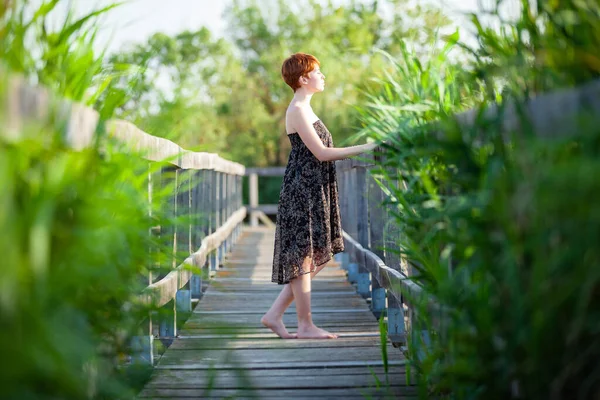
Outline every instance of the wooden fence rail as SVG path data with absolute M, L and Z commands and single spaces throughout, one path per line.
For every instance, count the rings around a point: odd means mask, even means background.
M 411 315 L 407 298 L 402 296 L 403 290 L 417 296 L 421 291 L 419 286 L 407 278 L 410 274 L 406 262 L 398 254 L 398 242 L 399 230 L 391 215 L 390 205 L 383 204 L 387 196 L 375 180 L 374 176 L 368 171 L 376 165 L 374 163 L 350 159 L 336 162 L 345 251 L 337 257 L 343 268 L 347 270 L 349 280 L 357 285 L 358 292 L 365 298 L 371 300 L 371 309 L 377 316 L 386 315 L 388 324 L 388 335 L 393 343 L 404 343 L 406 334 L 405 325 L 405 313 Z
M 148 161 L 170 160 L 171 169 L 148 174 L 148 195 L 151 202 L 153 192 L 174 178 L 176 188 L 171 197 L 173 217 L 186 216 L 190 222 L 169 230 L 157 226 L 152 232 L 173 244 L 173 257 L 169 271 L 163 275 L 152 272 L 148 278 L 148 286 L 140 296 L 140 300 L 168 310 L 160 320 L 158 331 L 160 337 L 174 337 L 177 331 L 177 314 L 191 311 L 191 299 L 201 293 L 201 275 L 193 273 L 203 267 L 215 272 L 238 237 L 247 210 L 242 203 L 242 175 L 250 176 L 250 200 L 251 224 L 256 225 L 263 211 L 276 212 L 276 204 L 259 205 L 258 176 L 282 176 L 285 167 L 247 169 L 242 165 L 225 160 L 215 154 L 186 151 L 171 141 L 149 135 L 128 122 L 114 120 L 105 123 L 105 130 L 131 151 L 141 152 Z M 340 202 L 346 251 L 336 256 L 362 295 L 371 299 L 371 309 L 377 314 L 386 313 L 388 320 L 388 334 L 393 342 L 404 342 L 406 329 L 413 329 L 413 311 L 409 299 L 423 294 L 420 286 L 410 280 L 411 271 L 407 262 L 398 255 L 399 227 L 395 225 L 389 207 L 383 205 L 386 196 L 369 171 L 375 163 L 349 159 L 336 162 L 340 192 Z M 82 105 L 54 98 L 46 89 L 29 86 L 22 79 L 11 77 L 0 79 L 1 91 L 6 97 L 0 99 L 0 105 L 5 116 L 2 133 L 7 140 L 18 140 L 26 125 L 36 122 L 46 125 L 50 123 L 64 132 L 65 141 L 77 150 L 92 145 L 98 131 L 99 116 L 95 111 Z M 523 115 L 529 120 L 528 128 L 537 136 L 548 139 L 567 136 L 590 123 L 590 117 L 596 124 L 600 109 L 600 80 L 578 88 L 556 92 L 533 99 L 522 109 L 510 104 L 502 110 L 493 106 L 484 113 L 488 118 L 501 117 L 504 132 L 519 131 Z M 143 333 L 133 341 L 142 362 L 153 363 L 153 314 L 143 324 Z M 478 113 L 474 110 L 456 116 L 456 120 L 471 137 L 467 140 L 477 140 L 477 133 L 469 129 Z M 185 254 L 183 261 L 176 255 Z M 390 182 L 397 186 L 401 182 Z
M 172 166 L 148 174 L 148 200 L 152 203 L 154 193 L 165 185 L 171 185 L 174 189 L 170 196 L 169 217 L 183 219 L 186 224 L 169 224 L 155 227 L 150 234 L 157 235 L 172 248 L 173 256 L 168 266 L 149 266 L 148 287 L 139 295 L 140 301 L 161 309 L 157 336 L 165 338 L 173 337 L 177 334 L 178 320 L 177 313 L 191 312 L 191 299 L 201 294 L 201 269 L 206 268 L 214 273 L 239 237 L 246 210 L 242 203 L 242 178 L 245 173 L 245 166 L 223 159 L 216 154 L 187 151 L 171 141 L 147 134 L 128 122 L 120 120 L 111 120 L 101 124 L 97 111 L 80 104 L 58 98 L 45 88 L 31 86 L 18 76 L 3 75 L 0 80 L 0 113 L 3 117 L 1 133 L 7 141 L 16 141 L 28 134 L 39 130 L 25 128 L 50 126 L 62 132 L 65 144 L 76 150 L 82 150 L 93 145 L 98 133 L 104 131 L 122 145 L 123 151 L 140 155 L 150 162 L 167 161 Z M 133 340 L 137 360 L 153 365 L 154 313 L 142 323 L 142 334 Z
M 357 284 L 358 291 L 366 298 L 371 298 L 371 308 L 376 314 L 385 313 L 388 319 L 388 334 L 393 342 L 405 343 L 405 333 L 410 330 L 411 334 L 417 334 L 427 345 L 429 332 L 419 329 L 418 317 L 409 299 L 417 299 L 429 302 L 429 312 L 441 312 L 440 307 L 411 279 L 412 269 L 406 260 L 399 256 L 398 245 L 401 239 L 400 227 L 396 226 L 389 205 L 383 205 L 384 200 L 389 197 L 375 181 L 369 170 L 384 164 L 371 156 L 362 155 L 363 160 L 353 159 L 337 161 L 336 166 L 340 191 L 340 202 L 344 235 L 345 251 L 337 257 L 347 271 L 349 279 Z M 600 111 L 600 79 L 577 88 L 562 90 L 536 97 L 523 104 L 509 102 L 502 107 L 494 105 L 481 112 L 477 110 L 469 110 L 454 117 L 463 135 L 463 140 L 476 144 L 484 133 L 477 128 L 478 116 L 487 121 L 499 121 L 499 128 L 507 141 L 520 137 L 521 130 L 526 129 L 538 138 L 545 140 L 564 139 L 592 126 L 598 126 Z M 385 182 L 386 189 L 400 188 L 401 182 Z M 444 136 L 445 132 L 432 126 L 432 135 Z

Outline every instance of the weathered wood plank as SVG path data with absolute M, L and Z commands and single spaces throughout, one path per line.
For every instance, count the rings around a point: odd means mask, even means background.
M 310 396 L 317 398 L 358 398 L 368 391 L 375 394 L 374 398 L 383 398 L 383 393 L 374 391 L 375 379 L 368 368 L 373 368 L 379 379 L 384 379 L 379 328 L 377 321 L 367 304 L 347 281 L 345 272 L 333 259 L 312 283 L 312 317 L 316 324 L 340 335 L 336 340 L 322 340 L 280 339 L 260 324 L 260 319 L 284 286 L 270 282 L 273 230 L 246 229 L 241 243 L 224 263 L 225 268 L 219 270 L 177 338 L 161 358 L 150 381 L 141 397 L 148 398 L 182 398 L 199 396 L 209 398 L 215 393 L 235 395 L 236 391 L 252 385 L 262 398 L 274 398 L 285 392 L 293 399 Z M 403 354 L 388 342 L 386 345 L 393 378 L 391 387 L 394 394 L 414 394 L 413 388 L 406 386 Z M 293 333 L 297 328 L 297 319 L 293 304 L 284 315 L 284 322 Z M 244 372 L 249 380 L 240 383 L 233 368 Z M 281 377 L 300 374 L 304 379 L 291 382 Z M 219 391 L 209 395 L 204 390 L 209 387 Z M 211 382 L 211 368 L 218 370 Z
M 267 369 L 276 370 L 280 369 L 299 370 L 326 368 L 365 367 L 383 367 L 384 365 L 380 359 L 350 360 L 328 361 L 329 360 L 294 361 L 293 364 L 288 361 L 278 362 L 257 362 L 235 359 L 232 354 L 228 363 L 217 363 L 213 361 L 194 363 L 190 362 L 183 364 L 169 364 L 157 365 L 155 368 L 156 371 L 164 369 L 197 370 L 208 369 L 206 370 L 215 369 L 221 370 L 240 369 L 250 370 L 255 369 Z M 397 360 L 388 361 L 388 366 L 402 366 L 406 364 L 405 360 L 395 361 Z
M 203 339 L 258 339 L 270 341 L 283 341 L 274 335 L 271 331 L 265 328 L 245 329 L 237 329 L 225 331 L 218 329 L 202 328 L 204 329 L 197 329 L 181 331 L 177 339 L 188 339 L 192 338 Z M 370 337 L 379 337 L 380 333 L 378 329 L 368 327 L 360 329 L 356 327 L 347 327 L 336 327 L 336 331 L 341 338 Z
M 230 314 L 234 314 L 239 313 L 231 310 L 237 310 L 243 309 L 248 313 L 257 313 L 264 314 L 264 310 L 269 308 L 276 296 L 272 296 L 266 299 L 257 298 L 251 305 L 244 301 L 239 301 L 235 299 L 228 298 L 226 303 L 215 301 L 211 299 L 201 306 L 196 307 L 195 313 L 205 314 L 212 313 L 225 315 Z M 354 298 L 340 298 L 328 299 L 320 298 L 320 301 L 312 301 L 312 313 L 336 312 L 336 308 L 341 313 L 347 312 L 354 313 L 362 310 L 367 311 L 367 307 Z M 292 303 L 287 312 L 294 314 L 295 303 Z M 341 307 L 356 307 L 346 309 Z
M 156 380 L 151 383 L 144 392 L 144 396 L 155 393 L 157 389 L 170 389 L 174 390 L 189 389 L 202 389 L 210 387 L 214 389 L 246 389 L 250 388 L 271 389 L 282 389 L 331 388 L 331 380 L 335 380 L 340 386 L 348 388 L 367 387 L 376 387 L 376 378 L 385 382 L 385 373 L 381 367 L 377 367 L 377 371 L 372 373 L 366 368 L 345 368 L 338 371 L 325 369 L 302 371 L 301 379 L 294 379 L 290 383 L 291 370 L 281 370 L 277 371 L 267 370 L 233 370 L 213 372 L 209 370 L 199 371 L 161 370 Z M 388 374 L 388 378 L 393 377 L 394 381 L 391 385 L 397 387 L 407 380 L 403 368 L 392 367 Z M 214 380 L 210 381 L 211 375 L 214 375 Z
M 370 347 L 304 348 L 249 349 L 221 350 L 201 350 L 187 349 L 183 350 L 171 349 L 160 358 L 159 365 L 180 365 L 205 364 L 213 362 L 226 364 L 237 360 L 243 364 L 274 363 L 278 362 L 292 364 L 298 362 L 316 363 L 333 360 L 340 361 L 373 360 L 381 358 L 381 351 L 377 346 Z M 401 356 L 400 350 L 394 348 L 388 343 L 388 357 L 392 360 L 399 360 Z
M 147 303 L 151 303 L 158 307 L 161 307 L 173 299 L 177 290 L 184 286 L 190 280 L 193 273 L 188 266 L 196 266 L 200 268 L 204 266 L 210 252 L 217 248 L 222 243 L 238 224 L 242 222 L 246 215 L 246 210 L 242 207 L 233 214 L 225 224 L 221 226 L 213 233 L 202 240 L 202 246 L 195 253 L 191 255 L 180 265 L 159 281 L 148 286 L 140 297 L 141 300 Z
M 272 339 L 281 340 L 266 328 L 261 328 L 219 327 L 204 327 L 186 328 L 178 332 L 182 338 L 191 337 L 205 338 L 206 337 L 212 337 L 216 335 L 223 335 L 223 337 L 240 338 L 258 337 L 262 338 L 266 337 Z M 337 335 L 342 338 L 361 336 L 373 336 L 380 335 L 379 328 L 367 326 L 344 325 L 330 326 L 324 325 L 323 327 L 327 329 L 334 330 Z M 293 333 L 295 329 L 294 325 L 288 327 Z
M 174 342 L 170 348 L 174 350 L 191 349 L 199 350 L 204 349 L 267 349 L 290 348 L 316 348 L 353 347 L 366 347 L 381 346 L 380 337 L 349 337 L 342 340 L 330 340 L 326 339 L 320 340 L 275 340 L 267 341 L 259 339 L 239 339 L 217 338 L 210 339 L 188 338 Z
M 412 387 L 392 387 L 389 392 L 384 389 L 367 387 L 363 388 L 339 389 L 316 389 L 312 388 L 308 389 L 283 389 L 279 388 L 273 389 L 262 389 L 251 392 L 246 391 L 242 389 L 215 389 L 211 390 L 197 389 L 185 389 L 181 390 L 165 389 L 156 389 L 153 395 L 146 394 L 142 397 L 150 399 L 183 398 L 220 399 L 226 398 L 245 399 L 253 398 L 256 399 L 283 399 L 304 400 L 327 399 L 349 399 L 354 400 L 370 398 L 374 400 L 387 399 L 414 400 L 412 399 L 418 399 L 416 389 Z
M 157 371 L 155 378 L 148 387 L 171 387 L 175 386 L 182 388 L 193 386 L 196 387 L 202 387 L 207 384 L 207 379 L 210 375 L 212 371 L 206 369 L 198 370 L 186 370 L 165 369 Z M 358 367 L 322 368 L 306 371 L 303 375 L 305 378 L 318 376 L 328 377 L 374 375 L 385 380 L 385 372 L 384 368 L 379 366 L 374 368 Z M 244 373 L 250 378 L 270 378 L 279 379 L 289 377 L 290 371 L 287 369 L 273 370 L 269 369 L 241 370 L 232 369 L 230 370 L 220 370 L 218 374 L 222 380 L 232 381 Z M 401 366 L 391 366 L 388 371 L 388 376 L 405 376 L 405 369 Z
M 195 318 L 191 317 L 186 326 L 190 329 L 199 328 L 210 326 L 214 328 L 220 327 L 234 329 L 240 329 L 257 328 L 262 325 L 258 324 L 258 319 L 253 319 L 248 322 L 243 322 L 237 319 L 233 319 L 212 317 Z M 313 316 L 313 320 L 315 324 L 330 327 L 344 326 L 367 327 L 377 322 L 375 318 L 371 319 L 352 319 L 340 317 L 333 320 L 327 318 L 332 314 L 318 314 Z M 284 324 L 290 328 L 297 327 L 296 315 L 286 314 L 283 318 Z

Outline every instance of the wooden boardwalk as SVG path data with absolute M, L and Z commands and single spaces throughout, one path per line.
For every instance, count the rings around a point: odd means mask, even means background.
M 161 357 L 150 381 L 140 395 L 141 398 L 199 398 L 330 399 L 389 398 L 416 398 L 415 387 L 407 386 L 403 358 L 399 350 L 387 343 L 389 362 L 389 389 L 377 389 L 375 374 L 381 382 L 385 382 L 378 323 L 365 301 L 346 280 L 345 273 L 334 260 L 314 279 L 312 297 L 313 319 L 318 326 L 339 334 L 339 339 L 319 340 L 280 339 L 260 324 L 260 319 L 282 288 L 278 285 L 270 282 L 274 234 L 274 230 L 267 228 L 246 228 L 225 265 L 213 279 L 178 337 Z M 297 329 L 296 311 L 293 303 L 284 316 L 284 322 L 292 333 Z

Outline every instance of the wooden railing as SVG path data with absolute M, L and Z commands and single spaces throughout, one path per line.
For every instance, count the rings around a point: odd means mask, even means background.
M 389 337 L 393 343 L 405 343 L 405 314 L 410 319 L 410 305 L 406 297 L 401 296 L 403 291 L 409 291 L 416 295 L 420 294 L 420 287 L 408 279 L 410 272 L 406 261 L 399 256 L 398 245 L 399 230 L 391 214 L 391 205 L 384 204 L 387 196 L 369 171 L 377 166 L 372 162 L 349 159 L 336 162 L 337 179 L 339 187 L 340 207 L 345 249 L 343 253 L 336 255 L 337 259 L 348 273 L 348 279 L 357 285 L 357 291 L 365 298 L 371 300 L 371 309 L 378 318 L 383 312 L 387 316 Z M 372 158 L 372 155 L 363 155 L 363 158 Z
M 155 314 L 151 313 L 143 324 L 143 335 L 134 338 L 134 347 L 138 360 L 153 365 L 153 341 L 156 332 L 159 338 L 168 339 L 177 337 L 177 330 L 183 319 L 180 314 L 186 315 L 192 311 L 192 298 L 200 298 L 202 289 L 202 269 L 208 269 L 210 275 L 216 272 L 233 246 L 237 242 L 247 210 L 242 204 L 242 177 L 245 173 L 244 166 L 220 158 L 217 154 L 188 152 L 168 140 L 151 136 L 124 121 L 114 121 L 107 126 L 110 133 L 131 148 L 143 151 L 147 159 L 154 161 L 170 159 L 173 167 L 165 174 L 176 182 L 163 182 L 164 170 L 150 174 L 148 181 L 149 198 L 152 202 L 152 192 L 165 184 L 175 187 L 170 197 L 172 217 L 188 221 L 185 226 L 169 224 L 166 231 L 156 226 L 153 233 L 166 237 L 166 241 L 172 244 L 173 259 L 172 268 L 165 276 L 154 277 L 151 271 L 148 281 L 149 285 L 142 294 L 144 302 L 163 309 L 158 313 L 159 325 L 157 331 L 154 326 Z M 179 260 L 177 254 L 183 254 L 184 260 Z
M 258 225 L 259 220 L 264 224 L 271 227 L 274 227 L 274 225 L 267 215 L 276 215 L 278 204 L 259 204 L 259 188 L 258 179 L 260 176 L 279 177 L 284 175 L 286 167 L 257 167 L 255 168 L 246 168 L 246 175 L 249 176 L 249 204 L 247 207 L 250 214 L 250 225 L 254 227 Z
M 366 298 L 370 298 L 372 311 L 377 314 L 386 313 L 388 320 L 388 334 L 393 342 L 405 343 L 405 333 L 410 330 L 411 334 L 417 333 L 426 345 L 429 332 L 419 328 L 418 316 L 409 299 L 425 300 L 429 305 L 430 312 L 439 312 L 440 308 L 412 278 L 412 270 L 407 261 L 398 255 L 398 246 L 401 239 L 399 229 L 390 213 L 390 205 L 383 205 L 386 196 L 369 171 L 384 164 L 376 161 L 373 156 L 363 156 L 364 161 L 350 159 L 336 162 L 345 248 L 345 252 L 336 256 L 348 273 L 349 280 L 357 284 L 357 290 Z M 501 130 L 506 140 L 521 129 L 521 121 L 528 120 L 527 130 L 546 140 L 568 137 L 591 126 L 597 126 L 600 113 L 600 81 L 595 81 L 578 88 L 559 91 L 539 96 L 531 100 L 523 107 L 517 107 L 515 103 L 506 104 L 503 108 L 494 105 L 485 110 L 482 116 L 485 120 L 499 121 Z M 454 116 L 467 141 L 476 142 L 484 132 L 476 127 L 479 110 L 471 110 Z M 443 136 L 444 130 L 434 129 L 431 134 Z M 401 182 L 385 182 L 399 189 Z
M 148 285 L 139 296 L 140 301 L 160 310 L 156 313 L 151 313 L 142 324 L 142 335 L 134 338 L 133 343 L 137 360 L 153 365 L 154 320 L 156 315 L 160 316 L 157 335 L 162 338 L 175 337 L 180 319 L 177 314 L 190 312 L 192 297 L 200 297 L 202 282 L 202 269 L 216 270 L 239 237 L 243 220 L 246 216 L 246 209 L 242 204 L 242 177 L 245 173 L 245 166 L 221 158 L 216 154 L 186 151 L 171 141 L 147 134 L 128 122 L 120 120 L 112 120 L 105 123 L 106 132 L 123 145 L 123 151 L 139 154 L 149 161 L 168 161 L 171 167 L 148 174 L 148 202 L 153 201 L 153 193 L 168 184 L 175 188 L 170 197 L 170 217 L 183 217 L 187 225 L 175 224 L 154 227 L 149 234 L 158 235 L 172 247 L 173 256 L 166 273 L 161 274 L 165 266 L 158 269 L 149 266 Z M 99 121 L 99 114 L 94 110 L 76 103 L 57 98 L 44 88 L 31 86 L 18 76 L 4 77 L 1 81 L 4 97 L 0 103 L 5 107 L 2 133 L 7 140 L 18 140 L 24 131 L 24 127 L 34 124 L 45 126 L 49 124 L 64 131 L 64 143 L 77 151 L 93 145 Z
M 158 331 L 160 337 L 174 337 L 177 332 L 177 314 L 191 311 L 191 299 L 201 294 L 201 276 L 186 266 L 215 271 L 239 236 L 246 209 L 242 204 L 242 175 L 250 176 L 250 201 L 251 225 L 257 225 L 259 219 L 266 223 L 265 213 L 276 213 L 276 204 L 259 205 L 258 190 L 258 176 L 282 176 L 285 168 L 250 168 L 222 159 L 217 154 L 188 152 L 170 141 L 146 134 L 128 122 L 115 120 L 106 123 L 107 131 L 133 151 L 142 151 L 149 161 L 171 160 L 176 189 L 171 196 L 175 216 L 192 216 L 186 228 L 178 227 L 167 232 L 157 225 L 152 233 L 172 238 L 173 252 L 188 254 L 182 261 L 174 257 L 172 270 L 163 276 L 150 274 L 147 287 L 139 297 L 142 301 L 164 309 Z M 421 287 L 409 279 L 411 272 L 406 261 L 396 254 L 400 231 L 390 215 L 390 209 L 382 204 L 386 196 L 369 172 L 375 163 L 349 159 L 336 162 L 345 246 L 345 252 L 336 256 L 348 273 L 349 279 L 357 284 L 358 291 L 366 298 L 370 298 L 373 311 L 377 314 L 386 313 L 388 320 L 388 333 L 393 342 L 405 342 L 405 325 L 410 329 L 413 310 L 408 299 L 422 294 Z M 7 96 L 3 134 L 10 140 L 18 139 L 24 125 L 37 121 L 47 122 L 50 116 L 65 123 L 65 141 L 77 150 L 92 145 L 100 116 L 93 110 L 75 103 L 53 98 L 47 89 L 28 86 L 22 79 L 12 78 L 0 83 L 5 84 Z M 580 123 L 590 123 L 580 116 L 583 111 L 595 117 L 600 111 L 600 82 L 596 81 L 581 88 L 549 94 L 530 101 L 525 112 L 529 118 L 531 130 L 541 137 L 551 138 L 577 131 Z M 149 315 L 143 326 L 144 334 L 134 339 L 140 361 L 153 364 L 154 315 Z M 505 131 L 518 129 L 520 120 L 514 106 L 502 115 Z M 159 188 L 166 173 L 160 172 L 149 175 L 148 197 L 151 202 L 153 191 Z M 467 128 L 475 121 L 476 110 L 456 116 L 457 121 Z M 491 107 L 486 114 L 493 116 L 498 109 Z

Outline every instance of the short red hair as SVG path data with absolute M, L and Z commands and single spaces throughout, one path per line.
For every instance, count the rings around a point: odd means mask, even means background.
M 317 58 L 309 54 L 301 53 L 295 53 L 284 60 L 282 67 L 282 76 L 287 85 L 291 87 L 294 92 L 300 87 L 299 78 L 306 75 L 315 69 L 316 66 L 320 66 L 320 63 Z

